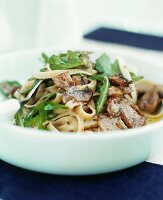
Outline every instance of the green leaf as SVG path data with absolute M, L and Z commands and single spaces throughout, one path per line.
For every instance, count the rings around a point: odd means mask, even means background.
M 114 63 L 113 62 L 111 66 L 112 70 L 112 76 L 115 75 L 121 74 L 120 68 L 119 65 L 118 60 L 115 60 Z
M 107 54 L 103 53 L 96 61 L 96 67 L 97 71 L 101 72 L 108 76 L 110 73 L 111 75 L 111 61 L 109 57 L 108 58 Z
M 103 74 L 98 74 L 90 76 L 90 79 L 95 80 L 102 81 L 104 79 L 105 75 Z
M 35 127 L 33 126 L 38 126 L 38 129 L 44 129 L 43 123 L 46 121 L 47 115 L 46 111 L 44 110 L 45 102 L 43 102 L 41 103 L 32 109 L 24 118 L 24 126 L 28 126 L 26 127 L 30 126 Z
M 38 114 L 37 116 L 25 122 L 25 125 L 31 127 L 39 126 L 39 120 L 40 116 Z
M 110 59 L 108 55 L 104 53 L 96 60 L 96 69 L 97 71 L 102 73 L 109 77 L 117 74 L 120 74 L 120 71 L 118 62 L 116 61 L 112 64 Z
M 17 89 L 21 87 L 21 84 L 19 82 L 15 81 L 4 81 L 0 83 L 0 90 L 1 94 L 5 97 L 8 97 L 9 95 L 13 95 L 13 94 Z
M 103 110 L 104 106 L 106 102 L 107 97 L 108 89 L 110 85 L 110 83 L 107 76 L 104 76 L 102 83 L 102 85 L 100 89 L 100 95 L 97 101 L 96 107 L 97 109 L 97 114 L 100 114 Z
M 44 108 L 44 110 L 49 111 L 54 109 L 54 106 L 53 105 L 49 103 L 50 104 L 47 104 Z
M 69 108 L 64 105 L 55 103 L 48 102 L 50 103 L 47 103 L 45 107 L 44 106 L 44 110 L 48 111 L 56 109 L 67 109 Z
M 53 115 L 56 113 L 52 113 L 49 111 L 54 111 L 56 109 L 65 109 L 69 108 L 64 105 L 59 104 L 50 102 L 46 103 L 48 102 L 43 102 L 41 103 L 32 109 L 28 113 L 25 117 L 23 117 L 24 122 L 24 126 L 27 127 L 36 127 L 37 125 L 38 129 L 45 129 L 45 128 L 43 124 L 49 117 L 49 114 L 53 114 Z M 21 115 L 20 118 L 22 121 Z
M 134 82 L 138 81 L 144 78 L 143 76 L 136 75 L 135 73 L 131 72 L 130 73 L 131 77 Z
M 45 64 L 48 63 L 49 57 L 44 53 L 42 53 L 42 57 L 43 59 Z
M 48 59 L 48 63 L 50 64 L 50 68 L 53 70 L 64 70 L 73 68 L 83 65 L 83 62 L 79 55 L 75 52 L 69 50 L 68 49 L 67 54 L 61 54 L 58 56 L 54 54 Z
M 110 85 L 110 83 L 107 76 L 104 74 L 97 74 L 99 75 L 94 75 L 90 77 L 91 79 L 95 80 L 99 81 L 98 82 L 97 86 L 96 91 L 100 92 L 100 95 L 97 101 L 96 106 L 97 114 L 100 114 L 103 110 L 104 106 L 106 102 L 107 97 L 108 89 Z
M 14 116 L 16 126 L 17 125 L 24 127 L 24 115 L 23 108 L 20 108 L 16 114 Z
M 46 121 L 47 117 L 47 112 L 43 109 L 44 107 L 44 103 L 41 108 L 39 110 L 39 118 L 38 129 L 45 129 L 44 125 L 42 124 Z

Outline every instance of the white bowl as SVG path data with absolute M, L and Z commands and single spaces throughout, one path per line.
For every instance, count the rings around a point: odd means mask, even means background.
M 59 134 L 50 132 L 18 127 L 13 125 L 12 124 L 10 117 L 4 117 L 0 116 L 1 120 L 0 125 L 0 159 L 12 164 L 23 168 L 41 172 L 56 174 L 79 175 L 97 174 L 99 173 L 112 172 L 133 166 L 144 161 L 149 157 L 151 148 L 152 133 L 160 132 L 163 127 L 163 123 L 160 122 L 140 128 L 114 132 L 104 132 L 100 134 L 74 134 L 70 133 L 66 134 L 61 133 Z M 36 51 L 26 51 L 19 53 L 11 54 L 0 58 L 0 81 L 5 80 L 17 80 L 24 81 L 30 77 L 34 73 L 38 71 L 41 67 L 40 61 L 38 59 L 42 51 L 38 50 Z M 135 57 L 125 56 L 126 62 L 137 67 L 140 73 L 144 75 L 146 79 L 154 80 L 159 83 L 162 83 L 163 68 L 160 64 Z M 106 52 L 114 58 L 116 55 L 111 54 L 110 52 Z M 95 59 L 100 53 L 98 53 L 94 55 Z

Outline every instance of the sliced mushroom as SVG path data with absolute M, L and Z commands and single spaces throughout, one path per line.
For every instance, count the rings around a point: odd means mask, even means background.
M 158 92 L 155 86 L 151 89 L 151 90 L 145 93 L 144 94 L 138 101 L 138 105 L 141 110 L 148 113 L 152 114 L 156 112 L 159 104 L 160 104 L 160 100 Z
M 74 100 L 82 102 L 86 102 L 90 101 L 91 97 L 93 96 L 93 92 L 92 91 L 89 87 L 85 87 L 85 89 L 78 89 L 78 87 L 74 86 L 69 88 L 68 89 L 63 95 L 63 99 L 62 99 L 64 103 L 72 99 L 76 99 Z
M 163 85 L 159 84 L 155 84 L 154 82 L 146 80 L 142 80 L 136 83 L 136 88 L 139 94 L 143 94 L 152 90 L 153 88 L 154 86 L 155 88 L 155 89 L 158 93 L 160 98 L 163 99 Z
M 75 85 L 85 85 L 89 83 L 89 80 L 86 76 L 74 75 L 72 77 L 73 82 L 74 80 Z
M 144 125 L 145 123 L 145 118 L 144 116 L 139 109 L 138 109 L 136 105 L 134 104 L 128 99 L 124 97 L 117 97 L 113 98 L 110 98 L 108 102 L 108 105 L 107 110 L 109 114 L 110 117 L 120 117 L 124 123 L 125 123 L 128 128 L 140 127 Z
M 98 119 L 98 123 L 100 127 L 103 131 L 113 131 L 118 130 L 125 129 L 127 128 L 124 123 L 119 117 L 111 118 L 107 116 L 103 115 L 101 115 Z
M 116 97 L 121 96 L 128 94 L 130 94 L 132 91 L 130 87 L 125 87 L 121 88 L 113 86 L 111 86 L 108 90 L 108 96 Z
M 132 81 L 130 81 L 127 79 L 122 75 L 115 75 L 109 78 L 109 79 L 111 83 L 111 85 L 124 87 L 129 85 Z
M 120 58 L 121 59 L 118 59 L 119 66 L 122 74 L 124 78 L 125 77 L 128 81 L 132 81 L 132 80 L 128 67 L 126 65 L 124 60 Z M 135 103 L 137 102 L 137 93 L 136 88 L 134 82 L 131 82 L 130 87 L 132 91 L 131 94 L 134 104 Z
M 62 88 L 65 89 L 70 87 L 74 85 L 74 82 L 71 77 L 69 73 L 70 72 L 66 72 L 62 73 L 58 75 L 53 79 L 55 84 L 58 88 Z
M 71 87 L 70 89 L 69 87 L 68 94 L 69 95 L 75 99 L 76 100 L 82 102 L 88 102 L 91 98 L 93 94 L 93 93 L 91 89 L 87 87 L 84 89 L 80 90 L 76 87 Z

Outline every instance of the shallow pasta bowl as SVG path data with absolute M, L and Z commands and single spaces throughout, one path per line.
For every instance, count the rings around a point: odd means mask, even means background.
M 12 116 L 4 116 L 0 114 L 0 159 L 1 159 L 12 164 L 23 168 L 41 172 L 56 174 L 81 175 L 95 174 L 116 171 L 133 166 L 144 161 L 149 157 L 151 148 L 152 136 L 153 133 L 160 132 L 163 127 L 163 122 L 158 122 L 154 124 L 135 129 L 125 130 L 126 131 L 106 132 L 98 134 L 87 134 L 79 133 L 75 134 L 69 133 L 59 133 L 43 131 L 18 127 L 12 124 Z M 42 53 L 41 49 L 36 51 L 24 51 L 24 52 L 7 55 L 0 58 L 0 81 L 8 79 L 9 80 L 14 80 L 25 81 L 33 74 L 37 72 L 40 68 L 41 64 L 38 59 Z M 146 79 L 153 80 L 158 83 L 162 83 L 163 68 L 160 64 L 135 57 L 125 55 L 124 58 L 126 62 L 137 67 L 140 73 L 144 75 Z M 109 52 L 106 52 L 113 58 L 117 56 Z M 94 58 L 96 58 L 102 53 L 95 53 Z

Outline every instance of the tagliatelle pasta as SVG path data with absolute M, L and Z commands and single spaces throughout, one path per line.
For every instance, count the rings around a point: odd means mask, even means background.
M 78 74 L 79 74 L 93 75 L 92 73 L 82 70 L 78 69 L 74 70 L 76 69 L 71 70 L 72 69 L 68 70 L 58 70 L 50 71 L 52 70 L 45 72 L 40 72 L 34 75 L 33 74 L 33 78 L 44 80 L 42 79 L 52 79 L 56 77 L 57 75 L 67 72 L 71 75 Z
M 89 105 L 80 104 L 80 105 L 76 107 L 76 113 L 85 121 L 89 121 L 93 119 L 93 118 L 96 114 L 96 112 L 95 108 L 94 108 Z

